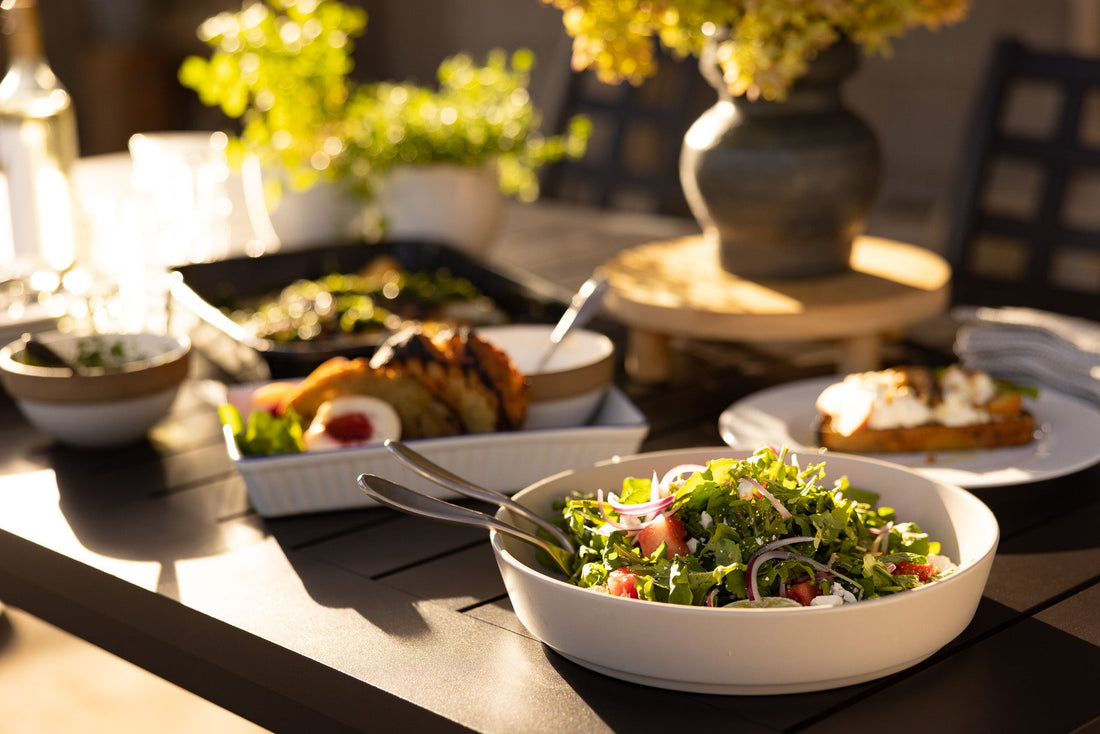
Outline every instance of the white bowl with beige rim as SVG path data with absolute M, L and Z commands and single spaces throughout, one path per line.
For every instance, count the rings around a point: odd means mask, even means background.
M 27 353 L 25 340 L 17 340 L 0 349 L 0 383 L 32 425 L 63 443 L 84 448 L 108 448 L 139 442 L 152 426 L 167 414 L 188 371 L 191 345 L 187 337 L 147 333 L 78 335 L 54 333 L 35 337 L 76 369 L 41 366 Z
M 606 335 L 588 329 L 576 329 L 567 334 L 543 367 L 537 369 L 538 362 L 550 345 L 551 324 L 509 324 L 477 328 L 478 335 L 499 348 L 509 356 L 516 368 L 527 377 L 530 388 L 530 401 L 523 429 L 558 428 L 585 425 L 591 420 L 612 383 L 615 367 L 615 345 Z

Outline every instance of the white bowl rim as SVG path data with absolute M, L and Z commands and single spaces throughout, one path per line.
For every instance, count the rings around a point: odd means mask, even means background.
M 127 362 L 118 367 L 92 367 L 81 370 L 80 377 L 94 377 L 140 371 L 178 360 L 190 351 L 192 345 L 188 335 L 150 332 L 99 332 L 92 334 L 82 334 L 55 332 L 47 332 L 35 336 L 48 345 L 66 343 L 91 338 L 118 338 L 155 339 L 166 347 L 150 357 Z M 0 350 L 0 369 L 10 373 L 32 377 L 71 377 L 72 373 L 64 367 L 42 367 L 21 362 L 15 359 L 15 355 L 23 352 L 21 337 L 4 345 Z
M 601 332 L 585 328 L 575 328 L 569 335 L 589 340 L 593 348 L 586 354 L 587 359 L 549 371 L 528 372 L 524 374 L 542 376 L 557 375 L 587 368 L 599 363 L 614 356 L 615 346 L 612 339 Z M 549 341 L 549 336 L 555 326 L 554 324 L 532 323 L 508 323 L 504 324 L 477 327 L 475 332 L 492 343 L 496 344 L 492 337 L 497 334 L 528 332 L 538 335 L 544 335 Z

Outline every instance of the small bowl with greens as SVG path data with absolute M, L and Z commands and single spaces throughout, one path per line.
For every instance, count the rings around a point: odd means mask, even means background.
M 37 334 L 33 339 L 69 366 L 53 366 L 25 336 L 5 346 L 0 352 L 0 383 L 32 425 L 63 443 L 79 447 L 100 448 L 129 444 L 141 440 L 153 425 L 167 414 L 188 371 L 191 344 L 187 337 L 147 333 L 76 335 L 59 333 Z

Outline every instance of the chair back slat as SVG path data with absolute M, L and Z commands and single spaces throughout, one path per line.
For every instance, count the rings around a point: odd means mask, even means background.
M 1100 125 L 1100 60 L 1033 50 L 1012 39 L 998 42 L 977 104 L 958 179 L 946 254 L 954 269 L 953 299 L 957 303 L 1028 306 L 1100 319 L 1100 151 L 1087 139 L 1083 126 L 1093 111 Z M 1055 94 L 1057 99 L 1051 123 L 1040 133 L 1019 130 L 1012 121 L 1015 97 L 1026 85 Z M 1008 192 L 1014 205 L 1007 209 L 996 199 L 1005 189 L 1005 167 L 1033 173 L 1036 183 L 1029 190 Z M 1075 206 L 1092 214 L 1085 223 L 1074 219 L 1069 209 L 1076 187 L 1087 184 L 1091 176 L 1097 192 Z

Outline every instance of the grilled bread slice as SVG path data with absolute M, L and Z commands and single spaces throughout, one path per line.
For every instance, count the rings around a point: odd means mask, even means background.
M 820 445 L 831 450 L 850 453 L 921 452 L 959 450 L 1024 445 L 1033 440 L 1034 432 L 1034 417 L 1025 411 L 1015 418 L 962 426 L 950 426 L 931 424 L 905 428 L 881 429 L 863 429 L 849 435 L 838 433 L 832 427 L 830 417 L 823 418 L 818 429 L 818 441 Z
M 820 412 L 817 434 L 819 444 L 831 450 L 855 453 L 913 452 L 959 450 L 1023 445 L 1034 439 L 1035 418 L 1025 410 L 1020 390 L 993 381 L 985 374 L 953 366 L 941 371 L 920 367 L 906 367 L 848 376 L 844 382 L 832 385 L 819 396 L 817 406 Z

